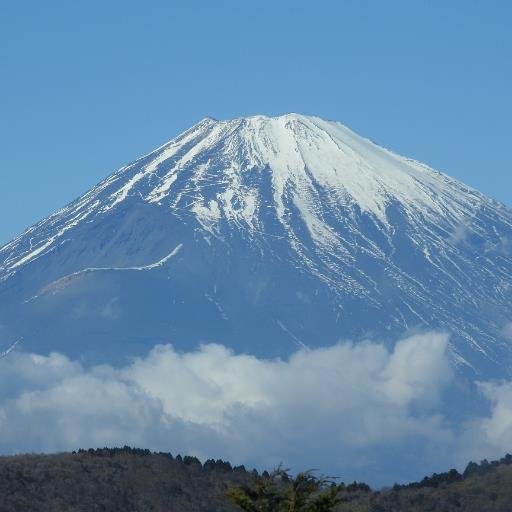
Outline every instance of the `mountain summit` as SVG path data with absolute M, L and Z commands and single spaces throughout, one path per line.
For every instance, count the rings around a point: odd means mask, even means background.
M 37 224 L 0 250 L 0 333 L 6 341 L 20 336 L 33 351 L 57 350 L 93 361 L 114 359 L 143 352 L 156 343 L 171 342 L 179 348 L 187 349 L 211 340 L 262 356 L 285 356 L 297 347 L 327 345 L 342 339 L 360 340 L 369 337 L 390 342 L 410 329 L 438 329 L 451 334 L 451 352 L 455 365 L 476 375 L 511 375 L 512 349 L 505 328 L 512 319 L 512 211 L 459 182 L 423 164 L 395 154 L 359 136 L 341 124 L 308 116 L 290 114 L 277 117 L 258 116 L 222 121 L 207 118 L 153 152 L 118 170 L 76 201 Z

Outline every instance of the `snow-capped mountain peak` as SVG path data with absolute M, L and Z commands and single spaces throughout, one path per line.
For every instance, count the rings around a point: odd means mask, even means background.
M 207 117 L 184 134 L 156 151 L 142 169 L 133 175 L 131 166 L 122 170 L 121 176 L 130 175 L 130 179 L 111 194 L 108 208 L 116 205 L 142 185 L 144 189 L 144 200 L 151 202 L 169 201 L 171 206 L 178 207 L 182 198 L 178 185 L 173 185 L 181 173 L 187 173 L 193 167 L 190 179 L 196 186 L 193 190 L 197 195 L 194 211 L 206 226 L 221 215 L 228 219 L 241 219 L 251 226 L 257 222 L 255 215 L 262 206 L 257 188 L 250 184 L 259 181 L 253 175 L 269 171 L 273 192 L 273 202 L 282 223 L 286 224 L 286 197 L 293 194 L 304 216 L 313 215 L 318 188 L 325 190 L 333 201 L 372 215 L 389 228 L 386 212 L 387 205 L 392 201 L 398 201 L 411 212 L 421 210 L 424 214 L 441 215 L 446 207 L 456 220 L 466 213 L 466 197 L 461 195 L 453 181 L 421 164 L 394 154 L 357 135 L 339 123 L 325 121 L 317 117 L 289 114 L 277 117 L 256 116 L 228 121 L 216 121 Z M 200 191 L 215 179 L 209 174 L 212 168 L 224 192 L 213 199 Z M 215 151 L 215 159 L 205 160 L 203 155 Z
M 453 333 L 452 352 L 455 361 L 480 372 L 488 364 L 503 365 L 510 352 L 501 330 L 511 317 L 512 262 L 508 240 L 512 240 L 512 212 L 465 185 L 418 162 L 392 153 L 340 124 L 307 115 L 289 114 L 275 117 L 255 116 L 223 121 L 206 118 L 168 143 L 122 168 L 75 201 L 0 249 L 0 307 L 3 296 L 24 306 L 11 312 L 11 318 L 28 318 L 43 311 L 61 312 L 71 292 L 76 309 L 65 318 L 79 318 L 70 330 L 75 335 L 85 311 L 95 311 L 91 325 L 99 324 L 103 333 L 126 332 L 110 317 L 113 304 L 130 303 L 142 320 L 130 329 L 141 340 L 150 332 L 154 339 L 196 342 L 211 339 L 267 354 L 283 354 L 286 341 L 301 345 L 324 344 L 345 337 L 358 338 L 372 332 L 382 336 L 415 327 L 439 328 Z M 140 288 L 152 283 L 161 291 L 139 305 Z M 204 318 L 204 328 L 183 323 L 198 314 Z M 22 323 L 12 328 L 14 334 L 28 336 Z M 15 325 L 0 314 L 0 324 Z M 126 318 L 126 306 L 120 307 L 119 318 Z M 100 312 L 92 303 L 104 304 Z

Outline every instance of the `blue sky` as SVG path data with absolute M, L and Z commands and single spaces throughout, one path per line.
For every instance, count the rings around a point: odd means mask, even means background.
M 505 203 L 511 204 L 512 162 L 510 121 L 512 112 L 512 32 L 510 28 L 512 5 L 509 1 L 383 1 L 354 0 L 308 2 L 298 1 L 218 2 L 108 1 L 73 2 L 56 0 L 48 2 L 18 0 L 1 2 L 0 14 L 0 244 L 77 196 L 116 168 L 168 140 L 203 117 L 228 118 L 259 113 L 276 114 L 294 111 L 341 121 L 363 135 L 398 152 L 423 161 L 478 188 Z

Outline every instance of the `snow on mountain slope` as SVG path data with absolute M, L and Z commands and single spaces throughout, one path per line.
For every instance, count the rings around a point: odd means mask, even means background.
M 357 340 L 369 335 L 385 340 L 412 328 L 442 329 L 451 332 L 453 361 L 480 374 L 494 372 L 509 374 L 512 367 L 510 344 L 501 329 L 511 320 L 512 253 L 512 211 L 461 183 L 418 162 L 397 155 L 361 137 L 340 124 L 313 117 L 292 114 L 276 117 L 257 116 L 226 121 L 206 119 L 165 145 L 117 171 L 79 199 L 0 248 L 0 334 L 25 337 L 25 343 L 91 354 L 111 349 L 112 357 L 166 340 L 189 347 L 205 340 L 231 344 L 234 348 L 270 356 L 284 355 L 296 345 L 320 346 L 347 337 Z

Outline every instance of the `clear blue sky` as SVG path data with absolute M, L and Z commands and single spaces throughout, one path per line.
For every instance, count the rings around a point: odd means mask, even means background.
M 239 1 L 136 1 L 2 0 L 0 12 L 0 243 L 73 199 L 116 168 L 168 140 L 206 115 L 222 119 L 258 113 L 276 114 L 294 111 L 338 120 L 387 147 L 423 161 L 474 186 L 507 204 L 511 204 L 512 166 L 512 1 L 439 0 Z

